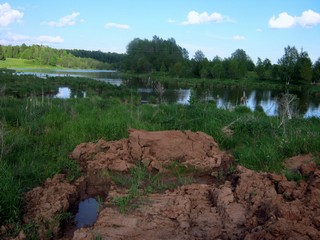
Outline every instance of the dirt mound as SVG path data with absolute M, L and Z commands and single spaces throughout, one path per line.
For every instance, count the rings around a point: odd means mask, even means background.
M 118 141 L 107 142 L 101 139 L 96 143 L 85 143 L 78 145 L 71 154 L 72 158 L 78 161 L 81 166 L 88 172 L 94 172 L 101 169 L 106 169 L 118 171 L 127 171 L 134 166 L 138 161 L 142 161 L 150 170 L 155 169 L 161 171 L 163 170 L 163 165 L 169 164 L 173 161 L 178 161 L 186 165 L 193 166 L 199 169 L 207 171 L 217 169 L 230 160 L 228 155 L 224 152 L 218 149 L 218 144 L 209 136 L 201 132 L 181 131 L 160 131 L 150 132 L 131 129 L 129 132 L 129 138 Z
M 62 219 L 66 216 L 65 214 L 69 209 L 77 200 L 78 196 L 77 188 L 69 183 L 65 180 L 65 176 L 61 174 L 57 174 L 51 179 L 47 179 L 43 187 L 38 187 L 28 192 L 25 196 L 25 201 L 26 205 L 25 207 L 24 222 L 31 225 L 33 224 L 38 226 L 38 233 L 40 239 L 45 239 L 50 237 L 53 235 L 58 236 L 60 229 L 60 223 Z
M 204 184 L 194 184 L 183 186 L 163 194 L 149 194 L 147 203 L 125 214 L 119 214 L 118 210 L 111 207 L 105 208 L 100 212 L 99 217 L 92 229 L 80 229 L 75 232 L 73 239 L 93 239 L 99 235 L 104 239 L 217 239 L 320 239 L 320 190 L 319 186 L 320 178 L 320 170 L 316 171 L 313 177 L 307 182 L 296 183 L 287 181 L 284 177 L 263 173 L 258 173 L 239 166 L 232 179 L 219 186 Z M 107 197 L 106 202 L 110 203 L 111 199 Z
M 314 173 L 317 167 L 315 162 L 314 161 L 314 156 L 311 154 L 307 154 L 305 155 L 299 155 L 285 160 L 284 164 L 287 169 L 291 171 L 299 173 L 303 175 L 308 175 Z
M 76 201 L 83 198 L 99 196 L 101 200 L 98 218 L 92 227 L 76 229 L 69 235 L 65 234 L 61 239 L 214 239 L 320 239 L 320 170 L 316 167 L 307 172 L 306 181 L 295 182 L 289 181 L 283 176 L 272 174 L 254 172 L 243 167 L 232 168 L 232 158 L 226 153 L 220 150 L 212 137 L 200 132 L 178 131 L 148 132 L 130 129 L 128 139 L 108 142 L 101 140 L 95 143 L 82 143 L 75 148 L 70 157 L 78 162 L 83 170 L 83 176 L 71 184 L 66 181 L 63 175 L 57 175 L 52 179 L 48 179 L 43 187 L 34 189 L 26 194 L 26 213 L 24 218 L 26 222 L 34 221 L 40 226 L 39 232 L 44 240 L 49 223 L 75 205 Z M 186 177 L 194 180 L 167 190 L 150 193 L 148 183 L 157 176 L 168 171 L 166 166 L 177 162 L 179 173 L 173 181 L 180 181 L 182 176 L 181 170 L 186 170 L 181 166 L 191 166 L 194 172 L 187 172 Z M 129 182 L 137 182 L 130 187 L 123 185 L 131 171 L 142 164 L 151 175 L 142 181 L 140 176 L 138 181 L 131 178 Z M 114 199 L 131 200 L 132 207 L 124 213 L 115 205 Z M 111 176 L 112 171 L 121 174 L 119 186 Z M 51 228 L 52 235 L 58 238 L 59 224 Z M 197 177 L 206 175 L 198 182 Z M 161 179 L 160 184 L 165 185 L 166 182 Z M 303 175 L 302 166 L 298 165 Z

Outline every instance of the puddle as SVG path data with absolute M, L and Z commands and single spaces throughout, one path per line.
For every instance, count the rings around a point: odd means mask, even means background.
M 75 215 L 75 219 L 76 227 L 78 228 L 92 226 L 96 220 L 97 218 L 99 205 L 98 201 L 94 198 L 89 198 L 84 200 L 79 203 L 79 208 L 77 214 Z

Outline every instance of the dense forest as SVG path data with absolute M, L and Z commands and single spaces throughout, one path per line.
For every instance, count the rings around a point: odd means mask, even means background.
M 285 47 L 283 56 L 279 59 L 277 64 L 272 64 L 268 58 L 264 59 L 258 58 L 256 64 L 247 53 L 242 49 L 238 49 L 233 52 L 231 56 L 223 59 L 217 55 L 210 61 L 201 50 L 196 51 L 193 57 L 190 59 L 188 51 L 177 44 L 174 38 L 164 39 L 154 36 L 152 40 L 136 38 L 129 43 L 125 54 L 114 53 L 98 51 L 92 51 L 75 49 L 71 50 L 62 50 L 55 49 L 45 46 L 36 45 L 28 46 L 24 44 L 20 46 L 0 46 L 0 60 L 4 60 L 7 58 L 12 58 L 31 59 L 41 65 L 61 66 L 71 68 L 113 69 L 135 73 L 146 73 L 148 74 L 156 72 L 173 77 L 188 78 L 227 79 L 242 79 L 248 77 L 254 77 L 259 80 L 280 80 L 287 84 L 294 83 L 298 84 L 303 83 L 320 82 L 320 58 L 313 64 L 307 52 L 303 50 L 299 51 L 293 46 L 289 46 Z
M 108 63 L 113 65 L 113 67 L 115 67 L 119 66 L 119 63 L 123 62 L 126 56 L 125 54 L 122 54 L 111 52 L 106 53 L 99 50 L 97 51 L 93 51 L 77 49 L 74 49 L 70 50 L 65 50 L 69 53 L 77 57 L 84 58 L 89 58 L 97 60 L 104 63 Z

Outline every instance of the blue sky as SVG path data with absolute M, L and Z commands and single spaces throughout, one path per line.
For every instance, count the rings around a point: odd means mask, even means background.
M 37 44 L 44 44 L 55 48 L 97 50 L 124 53 L 128 43 L 135 38 L 150 39 L 155 35 L 165 39 L 174 38 L 179 45 L 187 49 L 191 59 L 196 50 L 202 50 L 207 58 L 211 60 L 216 54 L 222 58 L 229 57 L 237 49 L 244 49 L 256 64 L 258 56 L 263 59 L 268 58 L 274 63 L 283 56 L 285 47 L 289 45 L 307 51 L 313 62 L 320 58 L 320 0 L 314 0 L 163 0 L 159 1 L 131 0 L 119 0 L 115 1 L 103 0 L 92 0 L 88 1 L 76 0 L 57 0 L 53 1 L 35 0 L 0 0 L 0 44 L 4 45 Z

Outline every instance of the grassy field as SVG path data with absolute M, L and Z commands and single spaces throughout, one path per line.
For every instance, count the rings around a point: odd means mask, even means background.
M 80 173 L 76 163 L 68 159 L 67 155 L 81 142 L 95 141 L 101 138 L 108 140 L 117 140 L 128 136 L 127 132 L 128 128 L 151 130 L 169 130 L 167 129 L 202 131 L 212 136 L 218 142 L 220 147 L 232 153 L 239 164 L 258 171 L 270 171 L 280 173 L 284 171 L 282 164 L 284 159 L 298 154 L 313 153 L 319 156 L 320 136 L 320 119 L 316 118 L 305 119 L 299 118 L 287 120 L 284 128 L 279 117 L 268 117 L 261 111 L 251 112 L 247 107 L 238 107 L 231 111 L 218 109 L 214 103 L 200 103 L 195 101 L 188 105 L 169 104 L 153 105 L 140 105 L 138 94 L 130 90 L 87 79 L 75 78 L 56 78 L 40 79 L 30 76 L 13 76 L 9 73 L 1 72 L 0 81 L 0 199 L 0 225 L 8 222 L 20 227 L 23 202 L 22 197 L 23 193 L 43 183 L 45 179 L 57 173 L 65 173 L 70 181 L 74 180 Z M 45 91 L 54 91 L 60 84 L 70 87 L 73 91 L 80 90 L 88 92 L 86 98 L 59 99 L 41 96 Z
M 16 69 L 25 68 L 33 68 L 37 69 L 37 68 L 56 69 L 61 69 L 61 67 L 50 66 L 46 65 L 45 66 L 38 63 L 33 60 L 20 59 L 14 58 L 8 58 L 4 61 L 0 61 L 0 68 Z

